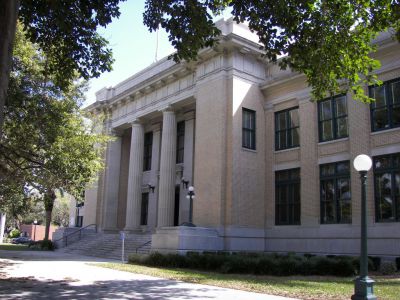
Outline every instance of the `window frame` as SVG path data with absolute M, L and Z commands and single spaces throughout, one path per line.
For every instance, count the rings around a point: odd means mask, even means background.
M 150 171 L 152 167 L 152 157 L 153 137 L 153 133 L 151 130 L 150 132 L 146 132 L 144 136 L 144 150 L 143 159 L 143 171 Z
M 301 225 L 301 187 L 300 168 L 293 168 L 295 169 L 290 169 L 275 171 L 275 226 L 296 225 Z M 278 191 L 282 186 L 285 190 L 287 198 L 286 203 L 282 203 L 282 200 L 278 199 L 279 196 Z M 284 222 L 280 220 L 280 210 L 282 206 L 285 206 L 286 212 L 287 220 L 288 221 Z M 277 175 L 284 172 L 288 172 L 288 179 L 283 180 L 279 180 Z M 295 191 L 296 185 L 298 188 L 298 202 L 296 201 L 296 197 L 294 197 L 296 190 Z M 298 172 L 298 177 L 293 177 L 293 172 Z M 297 214 L 294 211 L 298 205 L 298 210 Z M 299 215 L 298 216 L 298 220 L 295 220 L 295 215 Z M 290 209 L 293 208 L 292 214 L 290 214 Z
M 325 225 L 332 224 L 352 224 L 352 207 L 351 184 L 351 166 L 349 160 L 323 164 L 319 164 L 319 168 L 320 194 L 320 223 Z M 324 221 L 324 209 L 323 202 L 328 202 L 323 200 L 323 182 L 333 181 L 334 182 L 333 186 L 334 190 L 333 195 L 333 200 L 335 208 L 335 221 L 331 222 Z M 339 190 L 338 182 L 343 179 L 348 180 L 348 182 L 350 197 L 345 199 L 339 199 L 337 191 Z M 350 213 L 349 220 L 345 219 L 343 222 L 343 217 L 340 213 L 340 201 L 350 201 Z M 334 174 L 322 175 L 322 168 L 329 165 L 334 165 Z M 338 165 L 343 163 L 348 163 L 348 172 L 338 172 Z
M 142 193 L 141 204 L 140 226 L 147 226 L 148 224 L 148 217 L 149 199 L 149 192 L 144 192 L 146 193 Z M 144 205 L 145 204 L 147 205 Z
M 395 181 L 396 172 L 400 177 L 400 153 L 391 153 L 393 154 L 388 154 L 376 156 L 373 157 L 374 186 L 374 194 L 375 216 L 375 221 L 378 223 L 383 223 L 400 222 L 400 185 L 398 189 L 399 191 L 397 195 L 398 199 L 396 199 L 396 179 Z M 386 173 L 390 173 L 391 183 L 391 195 L 392 203 L 393 219 L 383 219 L 379 217 L 381 212 L 380 207 L 380 195 L 378 195 L 379 189 L 377 183 L 378 176 Z M 376 166 L 377 160 L 384 157 L 390 159 L 389 167 L 383 168 L 377 168 Z M 399 157 L 399 165 L 395 167 L 394 161 L 394 157 Z
M 319 142 L 325 142 L 345 138 L 349 136 L 348 127 L 348 111 L 347 98 L 346 94 L 340 94 L 318 101 L 318 124 Z M 327 121 L 331 121 L 333 131 L 332 138 L 328 139 L 323 139 L 323 131 L 322 124 Z M 325 101 L 330 103 L 331 112 L 332 116 L 331 119 L 322 120 L 321 117 L 322 110 L 322 106 Z M 338 99 L 342 97 L 344 97 L 346 104 L 346 114 L 339 116 L 336 107 L 337 98 Z M 347 134 L 344 136 L 339 136 L 338 127 L 338 119 L 346 119 L 347 129 Z
M 184 154 L 185 134 L 185 121 L 181 121 L 177 123 L 177 135 L 176 154 L 176 162 L 177 164 L 184 163 Z
M 255 150 L 256 150 L 256 111 L 246 108 L 242 107 L 242 147 L 246 149 Z M 245 114 L 250 114 L 251 118 L 250 117 L 251 122 L 250 127 L 247 127 L 247 124 L 245 124 Z M 250 137 L 250 141 L 248 144 L 246 139 L 247 135 L 248 133 Z
M 368 87 L 369 98 L 377 99 L 372 96 L 372 90 L 376 88 L 383 87 L 384 89 L 384 93 L 386 104 L 382 106 L 376 107 L 376 101 L 370 103 L 370 109 L 371 132 L 378 132 L 400 127 L 400 122 L 394 126 L 393 121 L 393 113 L 394 107 L 400 108 L 400 99 L 395 105 L 392 93 L 389 93 L 389 86 L 394 83 L 398 82 L 400 85 L 400 77 L 386 81 L 384 81 L 381 86 L 376 85 L 372 85 Z M 383 109 L 386 109 L 386 115 L 388 122 L 388 127 L 380 128 L 375 128 L 374 123 L 374 111 Z
M 300 128 L 300 124 L 299 107 L 297 106 L 291 108 L 275 112 L 274 114 L 275 118 L 275 151 L 280 151 L 282 150 L 296 148 L 300 146 L 300 132 L 298 132 L 298 144 L 290 144 L 289 146 L 289 141 L 291 141 L 293 136 L 292 132 L 297 129 L 299 130 Z M 290 116 L 290 112 L 296 110 L 297 110 L 298 122 L 298 126 L 293 127 L 289 127 L 291 122 L 289 121 L 291 120 Z M 285 129 L 279 129 L 278 131 L 278 117 L 281 113 L 286 115 Z M 286 132 L 285 137 L 286 142 L 286 146 L 284 147 L 279 148 L 278 137 L 279 139 L 279 133 L 281 132 Z

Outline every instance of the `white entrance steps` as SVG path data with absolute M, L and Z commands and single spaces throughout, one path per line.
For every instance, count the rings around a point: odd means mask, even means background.
M 65 248 L 59 245 L 59 250 L 68 253 L 73 253 L 90 256 L 120 260 L 122 259 L 122 241 L 119 233 L 97 233 L 93 232 L 83 232 L 81 239 L 68 244 Z M 125 257 L 124 259 L 126 262 L 129 255 L 134 253 L 145 254 L 149 253 L 151 248 L 151 233 L 130 233 L 125 235 L 124 246 Z

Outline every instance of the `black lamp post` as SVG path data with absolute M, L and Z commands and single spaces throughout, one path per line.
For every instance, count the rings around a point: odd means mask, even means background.
M 197 226 L 192 223 L 193 221 L 193 200 L 195 197 L 194 187 L 192 186 L 191 185 L 188 189 L 188 193 L 186 197 L 188 200 L 189 198 L 189 221 L 182 224 L 182 226 L 196 227 Z
M 37 219 L 35 219 L 34 222 L 34 241 L 36 241 L 36 231 Z
M 374 281 L 368 277 L 368 261 L 367 238 L 367 212 L 366 189 L 366 185 L 367 173 L 372 165 L 372 161 L 370 157 L 366 155 L 362 154 L 357 156 L 354 160 L 353 164 L 355 169 L 359 172 L 360 176 L 361 184 L 361 239 L 360 262 L 360 272 L 359 276 L 355 281 L 355 292 L 350 299 L 355 300 L 375 300 L 377 299 L 373 292 L 373 285 Z

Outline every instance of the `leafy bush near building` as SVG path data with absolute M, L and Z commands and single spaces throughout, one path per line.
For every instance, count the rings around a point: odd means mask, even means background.
M 55 249 L 55 244 L 50 240 L 39 240 L 41 241 L 31 242 L 33 243 L 29 244 L 29 248 L 37 250 L 49 250 L 51 251 Z
M 8 237 L 8 238 L 12 239 L 10 238 L 16 238 L 20 236 L 21 232 L 17 229 L 13 229 L 10 233 Z
M 224 273 L 230 273 L 283 276 L 296 275 L 321 275 L 348 276 L 357 275 L 359 263 L 357 258 L 346 256 L 319 256 L 307 255 L 303 256 L 292 254 L 283 255 L 281 254 L 257 254 L 235 253 L 231 254 L 227 253 L 187 253 L 186 255 L 174 254 L 161 254 L 156 252 L 145 256 L 131 255 L 128 262 L 132 263 L 155 267 L 186 268 Z M 373 264 L 370 259 L 368 268 L 373 269 Z
M 396 264 L 395 262 L 391 261 L 384 261 L 380 266 L 380 272 L 384 275 L 391 275 L 395 274 L 397 269 Z

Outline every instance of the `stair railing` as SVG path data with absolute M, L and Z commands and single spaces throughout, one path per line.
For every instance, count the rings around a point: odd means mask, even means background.
M 151 243 L 151 239 L 150 241 L 148 241 L 142 244 L 135 248 L 136 255 L 138 252 L 138 250 L 146 246 Z
M 68 238 L 79 233 L 78 241 L 79 240 L 81 240 L 82 236 L 82 231 L 87 228 L 90 227 L 94 226 L 94 230 L 96 234 L 97 232 L 97 225 L 95 224 L 90 224 L 77 230 L 62 237 L 61 238 L 54 241 L 53 242 L 55 243 L 62 240 L 64 241 L 64 246 L 67 247 L 68 245 Z

